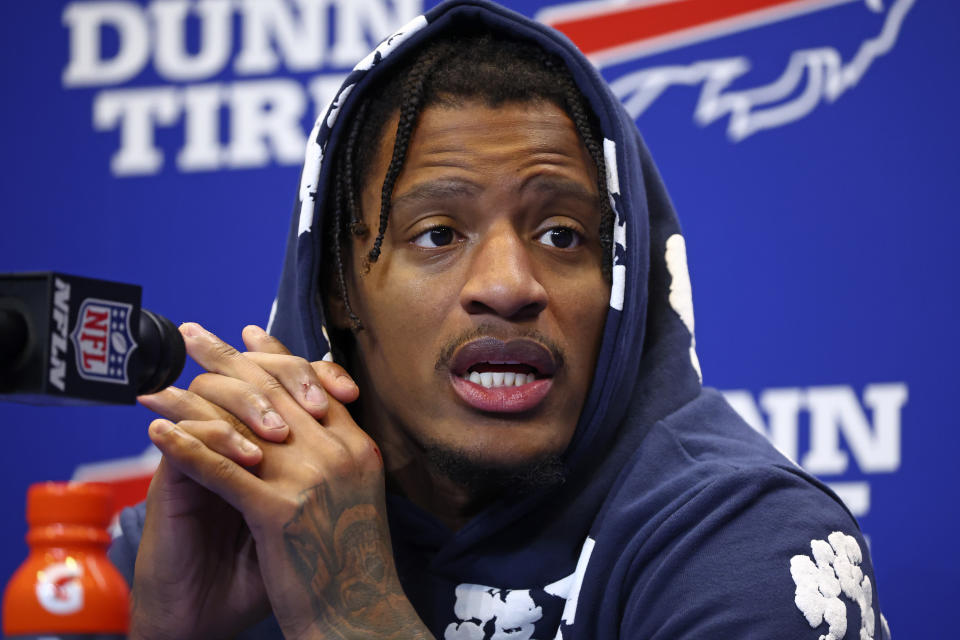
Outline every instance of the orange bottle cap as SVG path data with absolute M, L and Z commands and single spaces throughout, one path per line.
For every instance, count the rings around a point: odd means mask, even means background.
M 59 523 L 84 524 L 101 528 L 107 528 L 113 515 L 113 493 L 107 485 L 96 483 L 44 482 L 31 485 L 28 490 L 27 501 L 27 520 L 30 528 Z

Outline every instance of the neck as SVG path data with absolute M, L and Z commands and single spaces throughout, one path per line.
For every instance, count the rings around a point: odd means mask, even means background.
M 426 460 L 411 460 L 399 467 L 393 465 L 385 453 L 384 459 L 387 469 L 386 478 L 388 490 L 403 496 L 435 517 L 453 532 L 461 528 L 490 502 L 493 496 L 479 494 L 453 481 L 447 476 L 432 468 Z

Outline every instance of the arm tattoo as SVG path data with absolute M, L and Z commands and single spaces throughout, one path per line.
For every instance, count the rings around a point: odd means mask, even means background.
M 383 517 L 372 503 L 344 504 L 335 498 L 329 485 L 322 484 L 300 493 L 301 503 L 293 518 L 284 527 L 284 539 L 287 552 L 299 576 L 307 587 L 317 618 L 317 624 L 325 637 L 339 639 L 368 638 L 406 640 L 433 639 L 407 599 L 392 568 L 393 559 Z

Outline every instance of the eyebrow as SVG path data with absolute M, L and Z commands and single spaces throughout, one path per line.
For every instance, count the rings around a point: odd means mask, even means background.
M 538 194 L 549 196 L 574 198 L 595 206 L 599 206 L 599 194 L 592 192 L 579 182 L 562 177 L 547 175 L 536 175 L 525 181 L 521 187 L 521 191 L 532 190 Z
M 394 198 L 391 206 L 414 204 L 432 200 L 474 197 L 480 190 L 479 186 L 469 181 L 460 179 L 443 179 L 425 182 L 418 184 L 403 194 Z
M 424 202 L 448 199 L 473 198 L 483 189 L 471 181 L 459 178 L 447 178 L 420 183 L 401 195 L 393 198 L 391 207 L 413 206 Z M 524 181 L 520 188 L 521 195 L 524 191 L 532 191 L 542 196 L 565 198 L 572 198 L 593 206 L 599 207 L 599 195 L 591 191 L 579 182 L 562 177 L 547 175 L 535 175 Z

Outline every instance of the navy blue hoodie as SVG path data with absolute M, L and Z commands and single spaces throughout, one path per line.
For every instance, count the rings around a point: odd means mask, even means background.
M 455 533 L 399 495 L 388 495 L 389 518 L 397 568 L 407 595 L 436 637 L 448 640 L 607 639 L 764 639 L 878 640 L 890 636 L 881 617 L 869 553 L 854 519 L 831 491 L 781 455 L 738 417 L 717 392 L 702 387 L 693 334 L 693 311 L 684 240 L 669 198 L 637 128 L 596 70 L 562 34 L 483 0 L 446 2 L 407 24 L 358 64 L 311 133 L 277 298 L 268 329 L 295 353 L 313 361 L 330 357 L 322 310 L 317 303 L 323 261 L 322 218 L 333 162 L 344 128 L 376 75 L 387 73 L 402 53 L 466 21 L 534 43 L 563 59 L 597 117 L 603 137 L 608 187 L 616 217 L 611 298 L 593 384 L 565 458 L 569 474 L 563 485 L 497 500 Z M 124 535 L 111 550 L 116 562 L 130 576 L 142 524 L 142 509 L 123 514 Z M 271 622 L 247 633 L 245 637 L 280 637 Z

